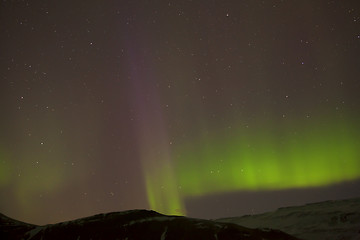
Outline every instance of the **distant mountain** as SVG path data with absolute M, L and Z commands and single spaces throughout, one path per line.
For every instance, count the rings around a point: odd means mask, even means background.
M 108 213 L 61 223 L 42 226 L 33 225 L 17 221 L 2 215 L 0 225 L 0 239 L 21 240 L 19 239 L 30 240 L 98 240 L 102 239 L 107 240 L 135 240 L 139 239 L 150 240 L 176 240 L 180 239 L 189 240 L 198 240 L 202 239 L 211 240 L 266 240 L 296 240 L 296 238 L 277 230 L 266 229 L 251 229 L 230 223 L 223 223 L 207 220 L 196 219 L 184 217 L 163 215 L 153 211 L 139 210 L 132 210 L 132 211 Z
M 309 204 L 301 206 L 281 208 L 276 211 L 255 215 L 248 215 L 240 217 L 227 218 L 216 220 L 219 222 L 235 223 L 250 228 L 271 228 L 278 229 L 304 240 L 316 240 L 320 239 L 325 240 L 360 240 L 360 198 L 347 200 L 331 201 Z

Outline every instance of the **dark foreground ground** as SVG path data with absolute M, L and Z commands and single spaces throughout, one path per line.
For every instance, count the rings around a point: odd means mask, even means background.
M 10 218 L 4 215 L 0 214 L 0 239 L 18 240 L 22 239 L 27 240 L 100 240 L 100 239 L 113 240 L 117 239 L 126 240 L 144 239 L 149 240 L 179 240 L 177 239 L 196 240 L 202 239 L 211 240 L 246 240 L 295 240 L 296 238 L 278 230 L 268 229 L 250 229 L 236 224 L 189 218 L 185 217 L 163 215 L 153 211 L 141 210 L 133 210 L 131 211 L 110 213 L 97 215 L 72 221 L 42 226 L 38 226 L 21 222 Z

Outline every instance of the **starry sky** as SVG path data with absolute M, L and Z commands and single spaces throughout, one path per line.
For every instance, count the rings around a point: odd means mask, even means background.
M 132 1 L 128 0 L 88 1 L 2 0 L 0 6 L 0 212 L 16 219 L 37 224 L 53 223 L 87 216 L 99 213 L 132 209 L 153 209 L 162 213 L 212 218 L 258 213 L 279 207 L 323 200 L 360 197 L 360 6 L 357 0 L 342 1 L 222 0 Z

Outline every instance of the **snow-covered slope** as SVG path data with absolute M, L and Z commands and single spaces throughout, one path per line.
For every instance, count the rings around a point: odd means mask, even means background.
M 196 219 L 184 217 L 163 215 L 153 211 L 139 210 L 134 210 L 130 211 L 110 213 L 97 215 L 72 221 L 49 225 L 41 226 L 34 226 L 30 225 L 26 232 L 22 227 L 20 232 L 15 229 L 7 229 L 6 232 L 0 232 L 0 239 L 25 240 L 91 240 L 113 240 L 117 239 L 138 240 L 200 240 L 200 239 L 213 240 L 296 240 L 296 238 L 277 230 L 262 230 L 245 228 L 235 224 L 227 223 L 223 223 L 207 220 Z M 8 226 L 7 222 L 17 222 L 4 216 L 3 223 Z M 20 227 L 24 223 L 19 222 Z
M 316 240 L 320 239 L 325 240 L 360 240 L 360 198 L 347 200 L 331 201 L 309 204 L 302 206 L 300 206 L 281 208 L 275 211 L 257 215 L 248 215 L 240 217 L 226 218 L 216 220 L 220 222 L 226 222 L 239 224 L 239 225 L 251 228 L 271 228 L 278 229 L 302 239 L 309 240 Z

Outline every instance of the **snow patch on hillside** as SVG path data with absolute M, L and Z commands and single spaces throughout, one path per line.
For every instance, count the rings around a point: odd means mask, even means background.
M 240 217 L 220 219 L 216 221 L 234 223 L 251 228 L 269 228 L 278 229 L 292 235 L 305 240 L 315 240 L 319 239 L 330 240 L 360 240 L 360 198 L 355 199 L 335 201 L 331 201 L 309 204 L 301 206 L 281 208 L 276 211 L 255 215 L 248 215 Z

